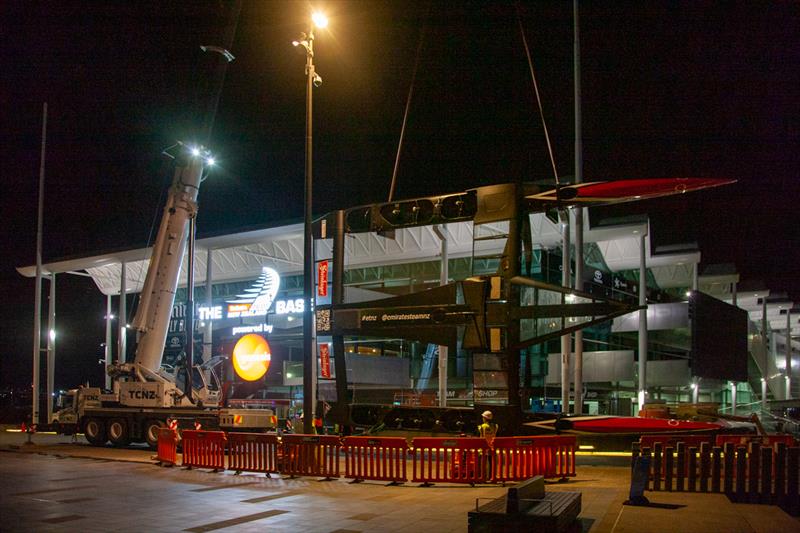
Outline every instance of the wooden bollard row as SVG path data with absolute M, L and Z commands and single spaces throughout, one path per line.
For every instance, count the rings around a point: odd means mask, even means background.
M 634 447 L 633 460 L 637 455 L 652 456 L 650 477 L 648 481 L 648 490 L 654 490 L 725 493 L 733 500 L 738 502 L 778 504 L 794 515 L 800 514 L 800 498 L 797 493 L 800 474 L 800 447 L 788 448 L 785 443 L 776 443 L 774 447 L 764 446 L 757 442 L 751 442 L 747 448 L 727 441 L 723 447 L 712 446 L 707 441 L 698 448 L 679 441 L 675 447 L 656 442 L 653 447 Z

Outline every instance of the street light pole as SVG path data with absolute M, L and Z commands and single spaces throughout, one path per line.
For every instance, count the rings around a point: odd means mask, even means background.
M 313 202 L 312 187 L 313 165 L 312 149 L 313 115 L 313 88 L 321 84 L 321 78 L 315 71 L 313 55 L 314 26 L 324 27 L 328 21 L 322 16 L 314 13 L 308 34 L 302 34 L 299 40 L 293 42 L 293 46 L 303 46 L 306 52 L 306 124 L 305 157 L 304 214 L 304 299 L 305 303 L 303 315 L 303 352 L 304 356 L 303 369 L 303 432 L 309 434 L 313 432 L 313 379 L 315 348 L 312 334 L 314 325 L 313 302 L 314 273 L 313 268 L 312 206 Z

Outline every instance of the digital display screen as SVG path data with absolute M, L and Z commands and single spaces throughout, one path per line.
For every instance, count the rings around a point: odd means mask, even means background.
M 691 332 L 691 350 L 692 374 L 697 377 L 732 381 L 747 381 L 748 333 L 748 315 L 746 311 L 698 291 L 692 291 L 689 302 L 689 313 Z

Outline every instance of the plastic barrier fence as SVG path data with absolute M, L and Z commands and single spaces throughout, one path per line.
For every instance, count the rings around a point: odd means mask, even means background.
M 576 436 L 536 436 L 534 437 L 498 437 L 493 441 L 492 481 L 499 482 L 524 480 L 537 475 L 541 475 L 548 478 L 559 477 L 575 476 L 575 460 Z
M 237 472 L 245 472 L 277 473 L 279 469 L 278 458 L 279 443 L 277 435 L 271 434 L 237 433 L 228 433 L 228 468 Z
M 282 440 L 283 453 L 280 462 L 280 473 L 292 476 L 318 476 L 328 479 L 340 477 L 339 454 L 341 447 L 341 442 L 338 436 L 324 436 L 296 434 L 294 435 L 283 435 Z
M 408 453 L 408 445 L 406 439 L 402 437 L 347 437 L 342 440 L 345 454 L 345 472 L 344 477 L 358 481 L 367 479 L 389 481 L 393 483 L 401 483 L 407 481 L 407 470 L 406 461 Z
M 468 483 L 472 484 L 485 482 L 488 477 L 490 450 L 486 440 L 482 438 L 414 438 L 412 442 L 413 452 L 413 482 L 421 482 L 426 485 L 437 482 L 458 483 Z
M 209 468 L 216 471 L 225 469 L 226 433 L 219 431 L 206 431 L 184 430 L 182 436 L 183 458 L 182 465 L 188 467 Z
M 163 466 L 174 466 L 177 462 L 177 444 L 178 440 L 176 430 L 165 428 L 160 428 L 159 433 L 157 447 L 157 459 L 161 464 Z

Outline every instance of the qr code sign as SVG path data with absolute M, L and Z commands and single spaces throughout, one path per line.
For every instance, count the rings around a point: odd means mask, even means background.
M 316 312 L 316 328 L 318 332 L 331 332 L 331 309 L 318 309 Z

